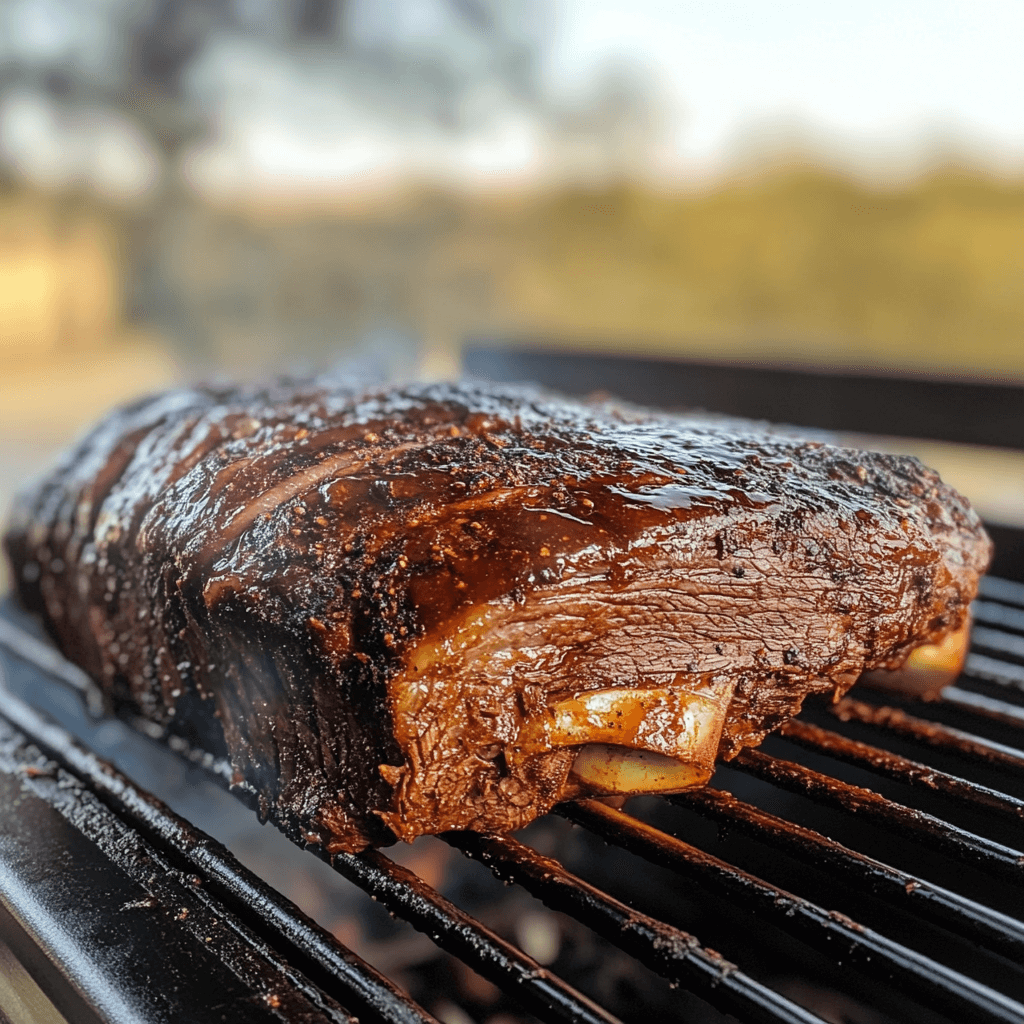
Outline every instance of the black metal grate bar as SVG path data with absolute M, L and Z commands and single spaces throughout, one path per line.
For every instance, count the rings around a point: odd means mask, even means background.
M 454 955 L 515 998 L 527 1009 L 545 1021 L 571 1022 L 575 1024 L 618 1024 L 617 1019 L 476 920 L 459 909 L 411 871 L 395 863 L 377 850 L 358 854 L 323 855 L 339 872 L 384 905 L 389 910 L 429 936 L 439 947 Z
M 103 697 L 95 682 L 81 669 L 63 657 L 51 643 L 38 639 L 4 617 L 0 617 L 0 645 L 22 660 L 32 665 L 51 678 L 70 688 L 82 698 L 90 715 L 102 714 L 104 707 Z
M 1024 751 L 995 742 L 952 727 L 910 715 L 900 709 L 868 704 L 848 697 L 831 707 L 830 712 L 842 722 L 852 721 L 879 728 L 930 747 L 954 754 L 966 760 L 995 767 L 1015 777 L 1024 778 Z
M 89 786 L 117 816 L 160 844 L 160 848 L 185 860 L 203 886 L 264 937 L 283 938 L 290 949 L 299 954 L 305 974 L 366 1019 L 394 1024 L 436 1024 L 436 1019 L 403 994 L 391 982 L 242 865 L 222 845 L 181 818 L 155 798 L 136 787 L 116 769 L 74 741 L 64 730 L 47 722 L 25 704 L 10 694 L 4 694 L 3 716 L 66 769 Z
M 1024 637 L 1001 629 L 996 629 L 976 624 L 971 633 L 971 648 L 975 648 L 1019 661 L 1024 661 Z
M 1024 824 L 1024 801 L 1014 797 L 879 748 L 847 738 L 835 732 L 798 720 L 790 720 L 778 731 L 784 738 L 804 748 L 872 772 L 880 776 L 939 793 L 951 800 L 972 809 L 986 811 Z
M 319 1024 L 357 1024 L 356 1019 L 309 980 L 209 892 L 198 877 L 182 871 L 178 861 L 109 809 L 84 781 L 39 750 L 30 737 L 0 715 L 0 777 L 4 806 L 18 813 L 3 815 L 3 899 L 5 927 L 10 924 L 39 951 L 29 964 L 43 958 L 61 979 L 53 998 L 63 1003 L 69 994 L 77 993 L 88 1013 L 72 1012 L 69 1019 L 148 1022 L 236 1020 L 269 1021 L 293 1020 Z M 202 970 L 205 990 L 183 992 L 181 971 Z M 158 952 L 157 963 L 139 963 L 135 944 L 141 939 Z M 214 990 L 233 1003 L 231 1012 L 208 997 Z
M 974 622 L 1019 634 L 1024 634 L 1024 610 L 996 602 L 979 600 L 972 603 L 971 610 Z
M 793 762 L 770 756 L 759 750 L 745 749 L 729 764 L 772 784 L 806 797 L 818 803 L 844 811 L 904 836 L 909 835 L 961 861 L 974 864 L 1015 885 L 1024 885 L 1024 853 L 959 828 L 937 817 L 889 800 L 871 790 L 846 783 Z
M 966 712 L 985 719 L 990 719 L 1004 725 L 1024 729 L 1024 707 L 1018 706 L 955 686 L 947 686 L 941 693 L 940 702 L 953 706 L 962 712 Z
M 967 656 L 964 666 L 963 674 L 969 678 L 981 680 L 1012 692 L 1024 692 L 1024 667 L 982 654 L 972 653 Z
M 1024 609 L 1024 583 L 998 577 L 985 576 L 979 580 L 979 596 L 988 599 L 1019 607 Z
M 511 837 L 449 832 L 442 837 L 465 854 L 486 864 L 499 879 L 517 882 L 540 899 L 551 909 L 569 914 L 665 977 L 678 982 L 724 1011 L 742 1015 L 740 1019 L 766 1024 L 811 1024 L 820 1024 L 820 1018 L 744 974 L 721 956 L 701 946 L 697 939 L 687 933 L 634 910 L 567 871 L 559 862 L 545 857 Z
M 807 864 L 844 879 L 859 890 L 873 895 L 896 907 L 937 924 L 1017 962 L 1024 963 L 1024 923 L 951 891 L 855 851 L 804 826 L 799 825 L 738 799 L 732 793 L 706 788 L 701 790 L 669 797 L 670 802 L 744 834 Z
M 693 880 L 705 888 L 738 902 L 756 915 L 831 957 L 837 963 L 851 963 L 867 976 L 894 984 L 923 1004 L 939 1010 L 968 1012 L 977 1020 L 1024 1022 L 1024 1010 L 1011 999 L 834 911 L 830 911 L 768 883 L 627 814 L 594 801 L 583 801 L 560 809 L 560 813 L 609 842 Z

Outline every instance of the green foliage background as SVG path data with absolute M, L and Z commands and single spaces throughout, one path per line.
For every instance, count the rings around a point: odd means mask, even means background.
M 872 187 L 831 170 L 793 168 L 726 183 L 701 195 L 665 194 L 628 186 L 599 191 L 562 193 L 524 207 L 508 228 L 518 256 L 502 273 L 506 302 L 534 330 L 610 348 L 636 341 L 656 351 L 816 362 L 946 369 L 1024 376 L 1024 182 L 1002 180 L 976 172 L 948 169 L 897 188 Z

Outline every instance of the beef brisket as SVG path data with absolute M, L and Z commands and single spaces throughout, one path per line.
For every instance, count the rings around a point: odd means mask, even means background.
M 564 401 L 538 392 L 472 385 L 425 385 L 367 395 L 315 383 L 262 390 L 185 390 L 147 400 L 107 417 L 18 507 L 6 540 L 21 600 L 42 615 L 60 649 L 99 682 L 111 705 L 172 731 L 223 743 L 238 785 L 294 838 L 347 850 L 447 829 L 514 830 L 598 780 L 608 760 L 631 750 L 656 789 L 680 784 L 658 774 L 664 761 L 691 765 L 694 784 L 708 778 L 715 752 L 727 759 L 795 714 L 808 692 L 844 692 L 865 668 L 896 667 L 916 645 L 936 641 L 960 625 L 989 557 L 989 541 L 966 502 L 914 459 L 842 449 L 744 424 L 721 424 Z

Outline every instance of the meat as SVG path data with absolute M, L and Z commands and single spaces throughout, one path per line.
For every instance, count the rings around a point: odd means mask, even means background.
M 470 385 L 423 385 L 368 395 L 318 383 L 254 390 L 189 389 L 146 400 L 104 420 L 19 506 L 5 540 L 22 602 L 40 613 L 61 650 L 99 682 L 111 706 L 208 748 L 216 743 L 230 755 L 234 784 L 295 839 L 347 851 L 449 829 L 511 831 L 578 793 L 682 788 L 707 781 L 716 755 L 727 759 L 795 714 L 809 692 L 844 692 L 864 669 L 897 667 L 914 648 L 959 628 L 991 553 L 988 540 L 968 503 L 916 461 L 792 438 L 755 425 L 689 420 L 562 400 L 533 391 Z

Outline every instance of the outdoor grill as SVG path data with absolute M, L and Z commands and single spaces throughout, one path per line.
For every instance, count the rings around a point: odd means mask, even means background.
M 523 891 L 552 913 L 568 944 L 591 943 L 586 971 L 570 954 L 532 959 L 507 929 L 480 921 L 466 887 L 445 893 L 395 859 L 401 851 L 331 855 L 309 848 L 346 879 L 494 987 L 496 1009 L 481 1019 L 586 1022 L 681 1020 L 783 1022 L 1024 1021 L 1024 582 L 992 576 L 975 603 L 971 651 L 961 678 L 928 702 L 858 686 L 838 704 L 810 700 L 799 718 L 719 770 L 708 789 L 667 798 L 639 797 L 620 809 L 595 800 L 565 805 L 518 837 L 454 833 L 443 836 L 456 866 L 473 878 L 477 861 L 508 885 L 513 917 L 526 905 Z M 240 862 L 221 844 L 118 771 L 40 709 L 69 691 L 87 705 L 91 684 L 9 603 L 0 619 L 8 686 L 0 701 L 0 800 L 7 809 L 0 825 L 0 1020 L 405 1022 L 472 1019 L 454 1003 L 441 1010 L 420 992 L 422 1006 Z M 212 752 L 188 749 L 172 738 L 139 738 L 141 748 L 163 739 L 225 789 L 231 774 Z M 609 998 L 600 975 L 627 970 L 628 998 Z

